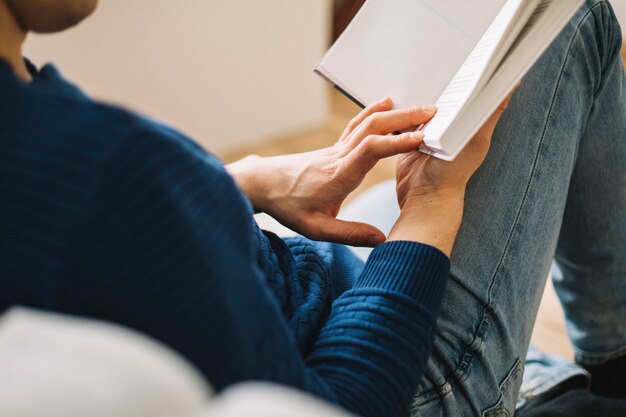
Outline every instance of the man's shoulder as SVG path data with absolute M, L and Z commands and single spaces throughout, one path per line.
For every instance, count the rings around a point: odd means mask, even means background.
M 44 190 L 57 196 L 63 196 L 63 204 L 72 204 L 78 212 L 94 198 L 104 184 L 111 182 L 113 177 L 125 178 L 148 170 L 154 178 L 166 167 L 191 165 L 206 175 L 218 177 L 226 176 L 221 162 L 206 152 L 189 138 L 174 129 L 119 107 L 96 102 L 86 97 L 69 97 L 64 95 L 32 93 L 25 89 L 0 96 L 0 186 L 11 183 L 15 193 L 41 195 Z
M 156 149 L 161 146 L 180 146 L 192 153 L 205 153 L 203 149 L 183 134 L 165 125 L 120 107 L 93 100 L 84 95 L 58 94 L 39 90 L 23 88 L 15 88 L 0 98 L 0 159 L 2 154 L 9 156 L 15 153 L 26 155 L 44 155 L 48 157 L 89 168 L 101 167 L 111 158 L 137 146 L 137 142 L 153 144 L 152 148 Z
M 2 134 L 1 147 L 33 152 L 44 152 L 48 154 L 63 153 L 63 150 L 69 148 L 77 150 L 81 148 L 95 151 L 85 153 L 103 156 L 107 149 L 112 149 L 121 144 L 134 128 L 134 117 L 128 112 L 88 100 L 78 100 L 73 98 L 23 89 L 14 89 L 0 99 L 0 130 Z

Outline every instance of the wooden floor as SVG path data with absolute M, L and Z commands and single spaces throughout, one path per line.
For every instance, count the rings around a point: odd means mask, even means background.
M 347 123 L 359 110 L 355 105 L 333 90 L 329 96 L 331 107 L 331 115 L 328 124 L 321 128 L 274 139 L 267 144 L 260 147 L 253 147 L 221 156 L 228 162 L 236 160 L 248 154 L 271 155 L 300 152 L 316 149 L 332 145 L 340 135 Z M 533 342 L 543 350 L 568 358 L 573 358 L 573 353 L 571 347 L 566 337 L 563 312 L 550 281 L 548 281 L 537 319 L 533 336 Z M 382 162 L 370 173 L 356 193 L 386 179 L 393 178 L 394 172 L 394 163 L 391 159 Z M 626 43 L 622 49 L 622 55 L 626 62 Z

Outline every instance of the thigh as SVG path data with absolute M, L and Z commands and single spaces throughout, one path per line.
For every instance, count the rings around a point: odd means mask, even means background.
M 438 333 L 424 378 L 413 405 L 412 416 L 489 416 L 512 415 L 522 379 L 523 364 L 541 296 L 557 244 L 572 174 L 578 155 L 579 144 L 594 102 L 595 89 L 589 81 L 599 76 L 597 64 L 583 57 L 597 55 L 610 36 L 599 15 L 599 9 L 607 7 L 603 0 L 589 0 L 527 76 L 513 98 L 494 135 L 491 150 L 485 163 L 473 178 L 468 188 L 464 219 L 452 256 L 452 270 L 442 313 L 438 321 Z M 595 27 L 594 36 L 581 36 L 579 28 L 586 23 Z

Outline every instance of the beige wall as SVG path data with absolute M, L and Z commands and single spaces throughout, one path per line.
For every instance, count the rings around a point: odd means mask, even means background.
M 324 84 L 311 70 L 326 48 L 330 22 L 330 0 L 187 0 L 178 2 L 169 0 L 102 0 L 96 14 L 78 27 L 60 35 L 42 37 L 34 36 L 28 41 L 26 54 L 38 64 L 53 60 L 65 74 L 95 96 L 127 106 L 172 124 L 193 136 L 213 151 L 221 152 L 296 130 L 317 126 L 326 119 L 326 101 Z

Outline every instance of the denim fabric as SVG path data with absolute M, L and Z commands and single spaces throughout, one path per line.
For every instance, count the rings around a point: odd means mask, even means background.
M 452 256 L 452 269 L 433 351 L 412 408 L 413 417 L 450 416 L 509 416 L 513 414 L 522 382 L 523 365 L 546 278 L 555 258 L 562 273 L 555 275 L 555 285 L 567 316 L 569 334 L 580 362 L 600 363 L 626 353 L 626 80 L 620 56 L 621 31 L 609 3 L 603 0 L 588 0 L 523 81 L 496 130 L 489 155 L 468 186 L 464 219 Z M 370 215 L 356 215 L 359 219 L 379 224 L 374 218 L 384 212 L 397 215 L 395 204 L 389 207 L 392 190 L 388 190 L 386 210 L 380 197 L 367 197 Z M 343 217 L 355 217 L 355 208 L 344 213 Z
M 565 381 L 575 378 L 581 379 L 581 387 L 585 384 L 589 387 L 591 380 L 590 374 L 581 366 L 577 364 L 555 356 L 546 354 L 540 351 L 535 346 L 531 345 L 526 355 L 523 381 L 518 398 L 516 406 L 518 409 L 527 403 L 531 399 L 548 391 L 557 385 Z

